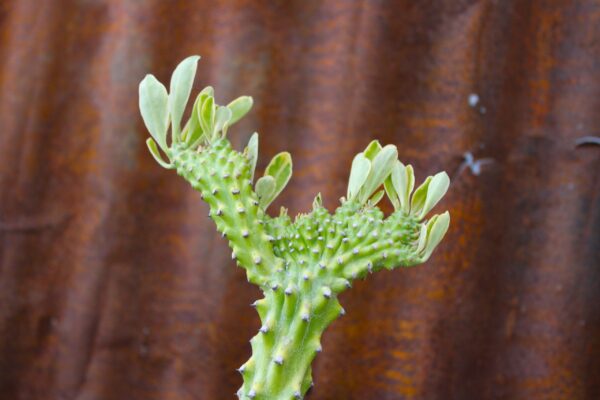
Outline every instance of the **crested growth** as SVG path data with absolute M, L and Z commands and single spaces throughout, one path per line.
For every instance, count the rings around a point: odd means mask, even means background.
M 284 207 L 278 216 L 272 218 L 267 212 L 268 207 L 286 186 L 292 176 L 292 159 L 288 152 L 275 155 L 261 177 L 255 178 L 258 150 L 258 134 L 254 133 L 243 151 L 234 150 L 227 138 L 228 129 L 251 109 L 253 100 L 244 95 L 223 106 L 216 103 L 213 87 L 206 87 L 195 98 L 190 117 L 183 123 L 183 114 L 189 99 L 199 57 L 193 56 L 181 61 L 172 75 L 169 91 L 153 75 L 146 75 L 139 87 L 140 111 L 151 137 L 146 141 L 151 154 L 162 167 L 174 170 L 190 183 L 208 205 L 217 229 L 228 241 L 232 251 L 231 256 L 246 271 L 249 282 L 259 286 L 265 296 L 253 304 L 260 316 L 261 327 L 251 341 L 252 357 L 239 368 L 244 383 L 237 393 L 241 399 L 301 399 L 312 384 L 311 361 L 321 349 L 320 338 L 327 326 L 344 312 L 337 295 L 352 286 L 352 281 L 379 270 L 420 264 L 428 259 L 447 231 L 450 219 L 448 212 L 426 217 L 448 190 L 449 179 L 445 171 L 429 177 L 416 189 L 413 168 L 399 161 L 396 147 L 373 141 L 353 159 L 346 196 L 341 199 L 341 205 L 332 213 L 323 207 L 320 194 L 316 196 L 310 212 L 291 219 Z M 394 207 L 394 212 L 386 218 L 377 205 L 386 194 Z

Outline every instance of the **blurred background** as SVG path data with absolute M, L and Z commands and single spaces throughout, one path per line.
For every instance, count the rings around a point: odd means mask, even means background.
M 230 259 L 227 243 L 216 234 L 205 205 L 186 182 L 155 163 L 143 143 L 148 136 L 138 111 L 138 83 L 149 71 L 166 83 L 178 62 L 192 53 L 201 55 L 194 92 L 211 83 L 221 104 L 243 94 L 254 96 L 255 109 L 228 133 L 234 145 L 241 150 L 254 130 L 260 132 L 259 172 L 279 150 L 293 153 L 295 172 L 289 185 L 271 209 L 274 214 L 284 203 L 293 214 L 307 210 L 318 191 L 331 211 L 344 193 L 352 157 L 374 139 L 397 145 L 401 160 L 414 165 L 418 180 L 443 169 L 452 177 L 451 189 L 436 211 L 450 209 L 452 223 L 446 239 L 425 265 L 373 275 L 340 297 L 348 315 L 334 323 L 323 337 L 324 350 L 314 363 L 315 386 L 308 399 L 600 399 L 600 123 L 600 2 L 592 0 L 523 1 L 515 0 L 360 1 L 2 0 L 0 4 L 0 400 L 154 400 L 231 399 L 243 380 L 235 371 L 250 355 L 249 340 L 260 324 L 249 304 L 261 296 Z

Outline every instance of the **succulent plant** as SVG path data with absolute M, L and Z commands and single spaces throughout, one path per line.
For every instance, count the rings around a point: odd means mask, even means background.
M 320 339 L 325 329 L 344 312 L 337 295 L 351 287 L 353 281 L 379 270 L 419 264 L 428 259 L 447 231 L 450 218 L 448 212 L 425 219 L 428 213 L 446 193 L 450 180 L 445 172 L 430 176 L 415 190 L 413 168 L 400 162 L 395 145 L 382 146 L 375 140 L 353 159 L 346 196 L 333 214 L 323 207 L 320 194 L 315 197 L 312 211 L 291 219 L 283 207 L 278 217 L 272 217 L 265 211 L 288 183 L 292 174 L 292 158 L 284 151 L 273 158 L 260 178 L 254 180 L 258 151 L 258 134 L 254 133 L 243 152 L 235 151 L 226 137 L 228 129 L 251 109 L 253 100 L 243 95 L 225 106 L 216 104 L 213 87 L 206 87 L 197 95 L 188 122 L 181 128 L 182 117 L 190 95 L 199 57 L 195 56 L 182 60 L 172 75 L 169 92 L 153 75 L 146 75 L 139 87 L 140 110 L 151 137 L 146 141 L 150 152 L 162 167 L 175 170 L 197 190 L 210 208 L 210 215 L 219 231 L 228 241 L 237 264 L 246 270 L 248 281 L 259 286 L 265 296 L 253 304 L 260 316 L 261 328 L 251 341 L 252 357 L 239 368 L 244 383 L 237 393 L 241 399 L 301 399 L 312 385 L 311 362 L 321 349 Z M 396 210 L 386 218 L 377 205 L 386 193 Z M 169 124 L 171 134 L 168 142 Z

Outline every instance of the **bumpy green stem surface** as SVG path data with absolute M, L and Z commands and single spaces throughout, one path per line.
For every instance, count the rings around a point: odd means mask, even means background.
M 323 294 L 288 291 L 286 295 L 285 289 L 278 288 L 265 294 L 265 298 L 258 302 L 257 307 L 261 316 L 262 326 L 257 335 L 251 341 L 253 357 L 239 369 L 244 378 L 244 385 L 237 394 L 241 397 L 247 397 L 261 399 L 289 399 L 300 398 L 312 384 L 310 365 L 314 357 L 321 349 L 320 339 L 324 330 L 340 313 L 342 309 L 337 300 L 333 298 L 321 298 Z M 319 292 L 315 286 L 314 291 Z M 310 286 L 311 282 L 304 285 Z
M 251 176 L 247 160 L 238 152 L 232 150 L 229 142 L 225 139 L 220 139 L 208 149 L 199 152 L 194 150 L 186 149 L 184 145 L 173 145 L 170 155 L 178 174 L 188 181 L 201 195 L 210 207 L 210 216 L 214 221 L 219 232 L 226 236 L 232 249 L 232 258 L 236 259 L 239 265 L 246 269 L 249 281 L 258 285 L 263 285 L 269 277 L 273 268 L 279 268 L 281 261 L 274 256 L 272 245 L 265 231 L 264 223 L 265 213 L 259 206 L 258 199 L 252 188 Z
M 226 235 L 236 260 L 247 272 L 248 279 L 262 288 L 265 298 L 255 303 L 262 323 L 259 333 L 251 340 L 253 357 L 239 369 L 244 378 L 244 384 L 238 395 L 259 399 L 276 399 L 301 398 L 312 383 L 310 365 L 315 355 L 320 349 L 320 338 L 326 327 L 344 311 L 337 300 L 338 294 L 351 286 L 352 280 L 384 267 L 416 264 L 420 259 L 413 249 L 420 227 L 414 218 L 399 211 L 384 221 L 382 212 L 374 207 L 363 207 L 352 201 L 345 202 L 333 216 L 319 204 L 311 213 L 299 217 L 294 224 L 286 215 L 272 219 L 259 208 L 257 195 L 252 191 L 248 161 L 239 153 L 231 149 L 229 142 L 223 138 L 208 149 L 198 152 L 175 145 L 170 152 L 177 173 L 188 180 L 210 206 L 210 215 L 220 232 Z

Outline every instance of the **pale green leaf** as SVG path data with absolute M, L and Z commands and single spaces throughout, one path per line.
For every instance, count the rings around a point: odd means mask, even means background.
M 229 123 L 230 126 L 240 120 L 244 115 L 248 113 L 251 108 L 253 104 L 253 99 L 249 96 L 241 96 L 229 103 L 227 106 L 231 111 L 232 115 L 231 119 Z
M 190 147 L 200 140 L 203 134 L 203 131 L 199 119 L 199 112 L 198 112 L 202 102 L 202 96 L 200 93 L 196 98 L 193 106 L 191 115 L 186 126 L 184 130 L 185 136 L 185 141 Z
M 426 201 L 428 188 L 432 178 L 430 175 L 414 192 L 412 196 L 411 202 L 410 213 L 415 216 L 419 216 L 422 211 Z
M 395 188 L 394 181 L 399 181 L 402 170 L 403 164 L 399 161 L 397 159 L 391 172 L 387 179 L 385 180 L 384 185 L 385 190 L 389 198 L 393 205 L 395 210 L 400 210 L 401 206 L 398 193 Z
M 394 210 L 399 210 L 400 208 L 400 204 L 398 198 L 398 196 L 394 189 L 390 178 L 388 178 L 384 183 L 384 188 L 394 208 Z
M 186 143 L 187 143 L 188 128 L 189 124 L 189 120 L 188 120 L 185 125 L 180 134 L 181 138 L 182 141 Z
M 365 157 L 371 161 L 373 161 L 375 157 L 382 149 L 382 147 L 378 140 L 372 140 L 367 147 L 363 152 Z
M 172 75 L 170 84 L 169 103 L 169 109 L 171 117 L 172 131 L 173 142 L 178 142 L 182 117 L 189 99 L 193 83 L 197 68 L 197 63 L 200 58 L 199 56 L 190 56 L 182 61 L 176 68 Z
M 374 194 L 369 200 L 369 203 L 373 206 L 377 205 L 380 202 L 384 195 L 385 191 L 384 190 L 380 190 Z
M 256 181 L 255 187 L 255 191 L 259 199 L 259 204 L 263 210 L 266 210 L 271 203 L 276 197 L 275 193 L 275 189 L 276 185 L 275 180 L 272 176 L 263 176 Z
M 428 222 L 426 244 L 423 250 L 422 261 L 426 261 L 431 255 L 434 250 L 438 245 L 441 241 L 445 235 L 449 227 L 450 220 L 450 216 L 447 210 L 444 214 L 437 215 Z
M 396 165 L 397 165 L 391 175 L 391 181 L 395 191 L 397 194 L 401 209 L 408 213 L 410 210 L 410 195 L 414 187 L 414 173 L 411 165 L 405 166 L 398 160 Z
M 435 222 L 439 216 L 440 215 L 434 215 L 427 223 L 423 223 L 422 222 L 418 241 L 417 252 L 421 254 L 424 250 L 427 244 L 427 240 L 429 233 Z
M 212 86 L 208 86 L 204 88 L 203 89 L 199 94 L 199 95 L 203 95 L 206 97 L 214 97 L 214 89 Z
M 418 187 L 413 194 L 410 211 L 418 220 L 423 219 L 426 215 L 439 201 L 445 194 L 449 186 L 449 177 L 445 172 L 441 172 L 433 176 L 428 177 L 423 184 Z
M 212 140 L 215 138 L 211 135 L 213 131 L 215 116 L 215 108 L 214 99 L 212 96 L 208 96 L 203 102 L 201 111 L 200 116 L 200 123 L 205 134 Z
M 375 157 L 373 160 L 369 175 L 366 180 L 360 191 L 359 200 L 361 203 L 365 203 L 368 198 L 372 195 L 379 186 L 381 186 L 390 173 L 397 158 L 397 148 L 393 145 L 386 145 Z
M 221 137 L 225 138 L 226 137 L 229 126 L 229 122 L 225 122 L 225 123 L 221 129 Z
M 275 181 L 275 190 L 274 199 L 278 196 L 285 187 L 289 181 L 292 175 L 292 161 L 290 153 L 286 152 L 281 152 L 274 157 L 269 164 L 266 169 L 264 175 L 266 176 L 268 175 L 273 177 Z
M 400 162 L 399 174 L 392 175 L 392 182 L 397 193 L 398 193 L 400 205 L 403 211 L 407 213 L 410 211 L 410 196 L 414 188 L 414 181 L 415 183 L 413 167 L 411 165 L 405 166 Z
M 215 118 L 215 122 L 214 131 L 213 135 L 216 136 L 218 132 L 225 130 L 226 132 L 226 127 L 228 126 L 230 121 L 232 117 L 232 111 L 227 107 L 220 106 L 216 109 Z M 223 138 L 225 135 L 223 132 Z
M 365 157 L 363 153 L 358 153 L 354 158 L 352 163 L 348 186 L 347 194 L 348 200 L 355 198 L 359 192 L 360 188 L 362 187 L 368 176 L 371 168 L 371 162 Z
M 319 192 L 316 196 L 313 201 L 313 210 L 315 210 L 322 207 L 323 206 L 323 202 L 321 193 Z
M 434 175 L 430 182 L 428 187 L 426 199 L 420 214 L 416 217 L 420 219 L 424 218 L 429 211 L 437 204 L 446 193 L 450 184 L 450 180 L 446 172 L 441 172 L 435 175 Z
M 202 126 L 201 117 L 202 119 L 202 107 L 207 98 L 214 96 L 214 90 L 211 86 L 207 86 L 199 93 L 194 103 L 191 119 L 187 122 L 189 126 L 190 122 L 193 124 L 193 131 L 191 126 L 185 127 L 190 131 L 186 140 L 189 146 L 193 148 L 198 146 L 202 140 L 207 140 L 207 135 Z M 192 136 L 189 136 L 191 131 Z
M 259 137 L 256 131 L 251 137 L 247 146 L 245 153 L 248 159 L 250 168 L 251 179 L 253 181 L 257 162 L 258 152 L 258 141 Z
M 167 169 L 172 169 L 173 167 L 171 164 L 164 161 L 160 153 L 156 143 L 152 138 L 147 138 L 146 143 L 153 158 L 163 167 Z
M 139 86 L 139 107 L 146 127 L 151 135 L 162 149 L 166 151 L 168 148 L 166 141 L 166 135 L 169 123 L 168 96 L 166 88 L 152 75 L 147 75 L 142 81 Z

